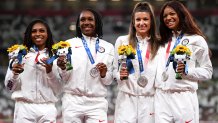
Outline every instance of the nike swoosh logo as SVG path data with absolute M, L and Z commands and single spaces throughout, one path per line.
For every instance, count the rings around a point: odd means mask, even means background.
M 185 123 L 190 123 L 192 120 L 188 121 L 185 121 Z
M 99 120 L 99 122 L 102 122 L 106 120 L 104 120 Z
M 27 59 L 31 57 L 32 56 L 26 56 L 23 58 Z
M 156 113 L 150 113 L 150 115 L 154 115 Z
M 75 46 L 75 48 L 79 48 L 83 46 Z

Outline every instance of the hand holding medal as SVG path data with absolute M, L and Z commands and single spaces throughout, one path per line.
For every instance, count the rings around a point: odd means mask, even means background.
M 96 76 L 97 78 L 100 74 L 101 78 L 104 78 L 106 75 L 107 70 L 106 61 L 105 62 L 106 59 L 96 64 L 95 67 L 93 67 L 90 71 L 90 75 L 95 78 Z M 99 41 L 98 38 L 96 42 L 97 44 L 96 53 L 99 52 L 100 53 L 104 53 L 105 52 L 105 48 L 98 45 Z M 94 62 L 94 59 L 93 60 Z
M 98 63 L 97 65 L 90 70 L 90 75 L 95 78 L 96 77 L 100 76 L 99 75 L 103 78 L 106 76 L 107 68 L 106 64 L 102 63 Z
M 98 63 L 96 66 L 98 70 L 101 77 L 102 78 L 104 78 L 106 76 L 107 68 L 106 64 L 102 63 Z

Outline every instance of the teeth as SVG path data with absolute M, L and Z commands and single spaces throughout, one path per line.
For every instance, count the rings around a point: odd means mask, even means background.
M 36 41 L 38 41 L 42 40 L 42 38 L 37 38 Z
M 174 24 L 174 22 L 170 22 L 167 24 L 171 24 L 169 25 Z

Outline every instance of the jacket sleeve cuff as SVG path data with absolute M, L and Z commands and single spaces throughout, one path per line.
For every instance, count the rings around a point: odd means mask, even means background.
M 182 76 L 182 78 L 187 79 L 193 79 L 195 77 L 192 76 L 192 72 L 189 68 L 189 71 L 184 73 Z
M 120 73 L 118 71 L 116 75 L 114 78 L 115 81 L 117 81 L 117 83 L 121 83 L 122 81 L 120 78 Z
M 61 68 L 58 68 L 58 73 L 62 76 L 64 76 L 67 72 L 67 70 L 66 69 L 62 70 Z
M 17 75 L 13 74 L 12 79 L 17 80 L 19 76 L 20 75 Z
M 52 73 L 54 72 L 51 72 L 47 73 L 47 77 L 48 79 L 52 79 L 56 76 Z
M 106 80 L 107 82 L 106 75 L 104 78 L 100 78 L 101 82 L 106 85 L 107 85 Z

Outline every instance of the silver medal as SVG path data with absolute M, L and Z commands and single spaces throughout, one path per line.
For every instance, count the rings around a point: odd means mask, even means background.
M 148 81 L 148 79 L 144 76 L 140 76 L 137 81 L 137 84 L 141 87 L 145 87 L 147 85 Z
M 95 77 L 99 76 L 99 71 L 97 67 L 95 67 L 90 70 L 90 75 L 95 78 Z
M 166 71 L 162 73 L 162 81 L 164 81 L 165 82 L 168 78 L 169 76 Z

